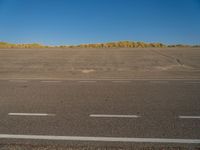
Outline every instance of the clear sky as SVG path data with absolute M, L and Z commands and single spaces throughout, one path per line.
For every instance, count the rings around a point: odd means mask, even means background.
M 0 41 L 5 41 L 15 43 L 30 43 L 35 42 L 52 45 L 88 43 L 93 43 L 125 40 L 151 42 L 162 42 L 168 44 L 175 44 L 179 43 L 188 44 L 200 44 L 200 0 L 0 0 Z

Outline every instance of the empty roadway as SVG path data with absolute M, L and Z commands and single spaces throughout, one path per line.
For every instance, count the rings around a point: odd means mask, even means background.
M 170 81 L 162 83 L 160 82 L 154 83 L 149 80 L 138 81 L 133 80 L 129 82 L 98 81 L 90 83 L 77 81 L 43 82 L 39 80 L 32 80 L 25 82 L 15 82 L 3 79 L 0 83 L 1 89 L 0 93 L 1 97 L 0 101 L 1 105 L 0 114 L 1 119 L 0 124 L 0 134 L 35 135 L 73 136 L 110 137 L 159 138 L 182 139 L 200 139 L 200 119 L 197 117 L 200 116 L 200 107 L 199 94 L 200 84 L 185 80 Z M 187 119 L 179 116 L 193 116 L 193 118 Z M 11 114 L 14 113 L 30 113 L 29 115 L 25 114 Z M 105 115 L 118 115 L 117 117 L 113 116 L 106 117 Z M 104 117 L 94 116 L 103 114 Z
M 101 52 L 94 50 L 82 50 L 86 52 L 68 50 L 65 52 L 59 49 L 58 52 L 53 50 L 37 50 L 39 52 L 31 59 L 24 56 L 31 57 L 33 50 L 28 51 L 22 50 L 0 50 L 1 59 L 0 64 L 1 71 L 0 76 L 0 138 L 0 144 L 19 143 L 32 143 L 36 142 L 52 144 L 56 141 L 65 141 L 65 144 L 75 141 L 75 145 L 80 144 L 80 141 L 87 141 L 92 145 L 102 143 L 105 145 L 115 145 L 122 146 L 121 141 L 132 145 L 136 143 L 155 143 L 171 145 L 176 144 L 180 145 L 185 144 L 199 146 L 200 142 L 200 97 L 199 60 L 191 58 L 199 57 L 199 51 L 193 48 L 190 52 L 194 53 L 187 56 L 178 55 L 181 49 L 173 52 L 171 48 L 169 53 L 165 50 L 159 50 L 164 54 L 171 55 L 166 57 L 159 54 L 153 50 L 130 50 L 126 49 L 124 56 L 121 49 L 114 52 L 114 49 L 108 52 L 109 58 L 104 50 Z M 73 62 L 68 55 L 69 51 L 72 53 L 82 53 L 73 55 Z M 52 59 L 55 53 L 59 54 L 59 59 Z M 75 67 L 74 72 L 66 69 L 71 66 Z M 180 59 L 184 64 L 177 64 L 176 59 Z M 69 61 L 61 56 L 64 52 Z M 188 53 L 185 48 L 182 53 Z M 36 67 L 31 63 L 35 61 Z M 55 67 L 60 64 L 60 69 Z M 142 56 L 146 53 L 146 59 Z M 96 57 L 98 61 L 94 65 Z M 141 65 L 144 67 L 136 69 Z M 49 56 L 45 57 L 49 51 Z M 133 60 L 134 58 L 140 61 Z M 123 57 L 119 56 L 121 53 Z M 76 60 L 79 62 L 77 65 Z

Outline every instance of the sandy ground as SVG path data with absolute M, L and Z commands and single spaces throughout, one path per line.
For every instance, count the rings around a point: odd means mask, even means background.
M 21 79 L 19 78 L 28 79 L 108 79 L 112 78 L 117 79 L 125 79 L 148 78 L 184 78 L 191 79 L 200 77 L 200 48 L 166 48 L 158 49 L 160 48 L 126 49 L 68 49 L 53 48 L 49 49 L 0 49 L 0 79 Z

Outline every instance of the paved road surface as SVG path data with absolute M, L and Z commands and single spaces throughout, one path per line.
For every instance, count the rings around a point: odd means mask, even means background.
M 64 137 L 64 143 L 71 143 L 80 144 L 83 139 L 93 144 L 118 145 L 124 143 L 132 145 L 134 143 L 153 143 L 170 145 L 174 143 L 180 146 L 186 144 L 198 146 L 200 142 L 200 80 L 56 80 L 1 80 L 0 83 L 0 138 L 1 144 L 16 142 L 20 143 L 27 142 L 33 143 L 38 141 L 42 144 L 44 143 L 61 142 Z M 38 139 L 44 138 L 44 140 L 31 140 L 35 138 Z M 92 142 L 97 137 L 101 137 L 94 142 Z M 23 136 L 28 134 L 28 137 Z M 40 137 L 44 135 L 47 137 Z M 28 141 L 26 138 L 30 138 Z
M 192 149 L 200 147 L 200 52 L 199 48 L 168 48 L 164 49 L 152 48 L 146 49 L 0 49 L 0 150 L 14 149 L 32 149 L 32 145 L 36 143 L 36 149 L 46 149 L 39 146 L 41 144 L 54 146 L 58 148 L 62 145 L 75 149 L 83 149 L 92 146 L 96 147 L 100 146 L 112 148 L 126 148 L 133 149 L 136 145 L 140 145 L 142 149 L 146 146 L 148 147 L 176 146 L 180 147 L 188 146 Z M 20 145 L 16 148 L 16 143 Z

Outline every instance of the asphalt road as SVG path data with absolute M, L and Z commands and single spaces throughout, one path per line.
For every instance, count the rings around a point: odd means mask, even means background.
M 93 144 L 116 145 L 144 143 L 173 145 L 171 144 L 184 145 L 192 145 L 199 146 L 200 142 L 200 80 L 165 80 L 160 80 L 0 80 L 0 144 L 13 143 L 29 143 L 38 142 L 43 143 L 62 142 L 67 143 L 76 142 L 73 144 L 84 142 L 88 142 Z M 46 136 L 43 141 L 40 136 Z M 100 138 L 93 141 L 96 137 Z M 118 140 L 113 142 L 112 140 Z M 28 135 L 28 137 L 23 136 Z M 36 137 L 31 136 L 36 135 Z
M 18 149 L 22 150 L 49 149 L 71 149 L 98 149 L 98 146 L 112 149 L 138 149 L 136 145 L 143 149 L 158 146 L 160 149 L 176 146 L 178 150 L 185 147 L 197 150 L 200 146 L 200 48 L 179 48 L 117 49 L 56 49 L 0 49 L 0 150 L 9 150 Z M 50 148 L 44 147 L 49 145 L 55 148 Z

